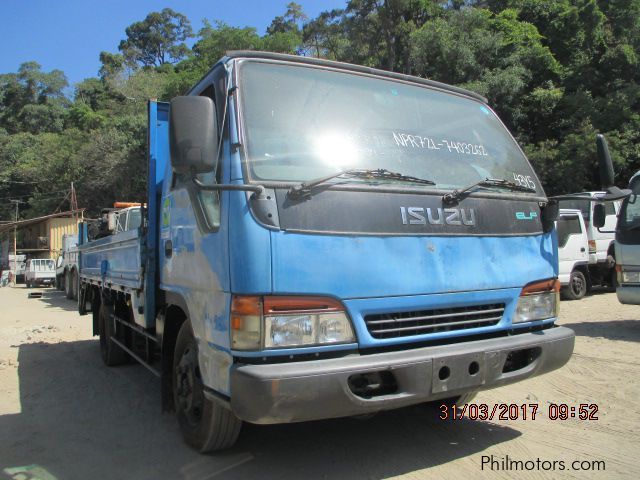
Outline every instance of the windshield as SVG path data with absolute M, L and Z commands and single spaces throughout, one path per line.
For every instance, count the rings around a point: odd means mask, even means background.
M 34 259 L 31 263 L 31 270 L 38 272 L 45 272 L 54 270 L 55 268 L 54 260 L 50 259 Z
M 591 217 L 590 214 L 591 204 L 590 200 L 576 199 L 569 200 L 562 200 L 559 202 L 560 208 L 567 209 L 576 209 L 581 211 L 585 222 L 589 222 Z
M 640 182 L 634 182 L 631 195 L 623 201 L 619 217 L 618 229 L 623 229 L 636 228 L 640 226 Z
M 128 230 L 138 229 L 141 225 L 142 216 L 141 215 L 141 208 L 136 208 L 129 211 L 128 220 Z
M 479 101 L 434 89 L 378 78 L 311 67 L 244 61 L 240 69 L 241 106 L 245 131 L 246 155 L 250 180 L 303 182 L 348 169 L 383 169 L 433 181 L 437 184 L 420 188 L 460 188 L 487 178 L 501 178 L 542 191 L 537 178 L 516 143 L 492 111 Z M 372 182 L 372 179 L 340 178 L 336 182 Z M 400 179 L 374 179 L 376 183 L 404 181 Z

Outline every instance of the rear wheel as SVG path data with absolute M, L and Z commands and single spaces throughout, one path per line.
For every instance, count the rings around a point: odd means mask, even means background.
M 174 354 L 172 379 L 174 403 L 179 424 L 184 438 L 187 444 L 202 453 L 225 449 L 231 447 L 236 441 L 240 431 L 242 423 L 232 412 L 221 405 L 207 398 L 204 393 L 204 387 L 198 362 L 198 349 L 188 318 L 182 325 L 178 334 Z
M 114 309 L 112 305 L 108 305 L 104 302 L 100 305 L 99 318 L 99 332 L 101 356 L 104 363 L 108 366 L 114 366 L 126 363 L 127 359 L 127 353 L 123 350 L 110 339 L 115 335 L 114 326 L 114 321 L 112 317 Z
M 66 298 L 71 300 L 72 298 L 73 300 L 72 284 L 71 279 L 71 271 L 67 270 L 64 275 L 64 283 Z
M 76 270 L 72 270 L 71 275 L 71 295 L 73 300 L 77 300 L 78 298 L 78 279 L 77 272 Z
M 584 273 L 579 270 L 575 270 L 571 273 L 569 285 L 564 288 L 562 293 L 564 298 L 568 300 L 577 300 L 582 298 L 586 295 L 587 291 L 587 281 L 585 277 Z

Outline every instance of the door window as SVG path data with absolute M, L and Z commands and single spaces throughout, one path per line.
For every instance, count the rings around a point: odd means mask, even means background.
M 560 248 L 564 247 L 568 240 L 571 235 L 580 235 L 582 232 L 580 223 L 578 215 L 564 215 L 559 218 L 557 222 L 558 243 Z

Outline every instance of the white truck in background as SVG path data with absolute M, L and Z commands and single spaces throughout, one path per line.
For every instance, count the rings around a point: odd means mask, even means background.
M 605 211 L 605 222 L 603 227 L 599 228 L 593 224 L 595 202 L 582 198 L 560 200 L 560 209 L 567 209 L 580 210 L 584 221 L 588 242 L 588 270 L 584 273 L 587 284 L 587 294 L 595 284 L 615 289 L 616 283 L 616 273 L 615 268 L 616 260 L 614 248 L 614 244 L 617 216 L 621 207 L 621 201 L 617 200 L 603 203 Z M 582 197 L 588 196 L 594 199 L 605 194 L 600 190 L 573 194 Z
M 25 281 L 27 288 L 31 288 L 35 286 L 53 286 L 55 279 L 55 264 L 53 259 L 29 259 L 27 262 L 25 274 Z
M 561 283 L 561 295 L 563 299 L 572 300 L 577 300 L 585 296 L 587 292 L 587 278 L 589 278 L 589 258 L 588 247 L 589 249 L 587 230 L 581 211 L 577 209 L 560 209 L 556 224 L 558 240 L 559 270 L 558 278 Z

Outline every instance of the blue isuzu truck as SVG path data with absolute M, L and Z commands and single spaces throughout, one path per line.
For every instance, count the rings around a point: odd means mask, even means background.
M 148 163 L 148 195 L 143 226 L 80 244 L 80 314 L 92 313 L 94 334 L 99 335 L 102 358 L 110 367 L 135 358 L 160 377 L 164 408 L 175 410 L 185 441 L 201 452 L 221 449 L 234 444 L 243 422 L 270 424 L 359 415 L 432 401 L 465 403 L 478 391 L 497 387 L 555 370 L 568 362 L 574 347 L 574 332 L 554 324 L 558 314 L 558 258 L 554 226 L 558 203 L 548 200 L 537 176 L 513 137 L 481 96 L 462 89 L 419 78 L 337 62 L 261 52 L 230 52 L 186 95 L 167 103 L 149 102 Z

